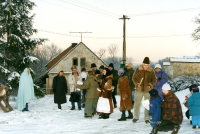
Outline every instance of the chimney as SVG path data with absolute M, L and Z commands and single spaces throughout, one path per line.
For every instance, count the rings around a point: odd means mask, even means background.
M 78 43 L 72 43 L 71 47 L 72 46 L 73 49 Z

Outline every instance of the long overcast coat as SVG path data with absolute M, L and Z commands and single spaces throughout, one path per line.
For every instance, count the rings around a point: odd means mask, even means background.
M 60 76 L 58 75 L 54 77 L 53 80 L 53 85 L 54 99 L 54 103 L 61 104 L 65 103 L 67 102 L 66 98 L 67 88 L 67 82 L 65 76 Z

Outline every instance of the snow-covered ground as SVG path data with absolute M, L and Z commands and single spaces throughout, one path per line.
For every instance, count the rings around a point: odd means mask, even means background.
M 53 103 L 53 95 L 46 95 L 45 97 L 40 99 L 36 99 L 30 102 L 29 107 L 30 112 L 23 112 L 16 110 L 16 102 L 10 100 L 10 103 L 14 110 L 8 113 L 4 113 L 1 109 L 0 112 L 0 134 L 108 134 L 106 133 L 113 134 L 148 134 L 151 130 L 150 125 L 144 122 L 144 109 L 141 105 L 141 116 L 138 122 L 134 123 L 130 120 L 120 122 L 116 120 L 122 115 L 118 109 L 114 109 L 114 113 L 110 115 L 110 118 L 105 120 L 103 119 L 98 119 L 98 115 L 96 115 L 91 119 L 84 118 L 84 110 L 79 111 L 77 109 L 73 111 L 70 110 L 71 106 L 69 101 L 65 104 L 62 105 L 62 110 L 57 110 L 57 105 Z M 180 134 L 200 134 L 200 129 L 193 130 L 188 120 L 185 115 L 186 108 L 182 105 L 183 110 L 184 118 L 183 122 L 179 131 Z M 184 96 L 189 93 L 188 89 L 181 91 L 176 93 L 182 104 L 184 100 Z M 169 134 L 172 132 L 159 132 L 159 134 Z M 117 96 L 118 105 L 119 107 L 119 96 Z M 66 97 L 69 99 L 69 96 Z

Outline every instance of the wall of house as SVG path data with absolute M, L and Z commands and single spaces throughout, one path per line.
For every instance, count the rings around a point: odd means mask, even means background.
M 46 85 L 47 88 L 51 88 L 52 86 L 52 82 L 53 78 L 59 71 L 60 70 L 64 70 L 67 79 L 68 74 L 71 72 L 71 68 L 73 65 L 73 58 L 78 58 L 78 64 L 77 68 L 78 72 L 81 72 L 80 59 L 85 57 L 86 61 L 85 67 L 87 71 L 90 70 L 91 70 L 91 64 L 94 63 L 97 65 L 97 69 L 98 68 L 102 65 L 106 66 L 105 65 L 105 64 L 89 50 L 88 49 L 86 46 L 81 43 L 65 57 L 55 66 L 49 71 L 49 76 L 48 83 L 50 83 Z M 47 91 L 48 93 L 53 91 Z
M 170 66 L 164 66 L 164 69 L 167 74 L 171 76 L 171 78 L 175 78 L 175 77 L 184 75 L 189 76 L 196 76 L 200 75 L 200 63 L 196 63 L 188 62 L 187 63 L 181 62 L 170 62 Z

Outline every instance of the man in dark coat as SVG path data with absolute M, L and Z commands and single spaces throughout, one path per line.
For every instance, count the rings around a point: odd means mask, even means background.
M 113 76 L 112 85 L 113 87 L 114 85 L 114 91 L 112 93 L 112 97 L 114 105 L 114 108 L 117 108 L 117 102 L 115 96 L 117 88 L 118 80 L 118 72 L 119 71 L 115 70 L 114 69 L 113 63 L 110 63 L 109 65 L 109 69 L 111 72 Z
M 95 75 L 96 74 L 100 74 L 100 72 L 97 68 L 96 64 L 94 63 L 92 63 L 91 66 L 91 68 Z
M 132 63 L 128 63 L 128 65 L 126 67 L 128 71 L 127 74 L 128 74 L 129 84 L 131 90 L 132 96 L 132 103 L 134 106 L 134 98 L 135 86 L 132 80 L 132 79 L 134 72 Z
M 67 102 L 66 98 L 67 88 L 67 84 L 65 76 L 63 76 L 63 72 L 64 73 L 62 69 L 60 72 L 59 70 L 59 74 L 53 78 L 53 85 L 54 99 L 54 103 L 57 103 L 58 104 L 58 108 L 61 109 L 61 104 L 65 103 Z

